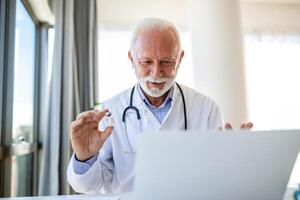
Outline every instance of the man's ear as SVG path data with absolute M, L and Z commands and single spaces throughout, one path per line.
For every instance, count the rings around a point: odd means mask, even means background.
M 180 58 L 179 63 L 181 63 L 182 58 L 183 58 L 185 53 L 183 49 L 180 54 Z
M 132 64 L 133 64 L 133 58 L 131 52 L 132 51 L 128 51 L 128 57 Z

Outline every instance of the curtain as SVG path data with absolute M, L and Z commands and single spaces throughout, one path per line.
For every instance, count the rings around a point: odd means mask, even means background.
M 98 42 L 97 17 L 97 11 L 96 0 L 75 0 L 74 10 L 75 10 L 74 16 L 75 22 L 74 20 L 75 41 L 76 47 L 77 71 L 75 71 L 75 77 L 80 78 L 77 80 L 78 84 L 77 90 L 80 101 L 80 105 L 81 111 L 94 107 L 95 102 L 98 98 L 98 59 L 98 55 L 97 46 Z
M 67 166 L 72 152 L 69 139 L 69 125 L 76 117 L 76 115 L 85 110 L 92 108 L 97 99 L 97 88 L 98 84 L 97 77 L 97 23 L 96 0 L 62 0 L 60 1 L 54 0 L 50 2 L 55 18 L 55 33 L 52 69 L 49 90 L 49 98 L 48 103 L 42 114 L 41 119 L 45 119 L 43 125 L 40 129 L 43 135 L 42 140 L 42 146 L 41 161 L 38 191 L 39 195 L 58 195 L 71 193 L 67 182 L 66 175 Z M 42 90 L 47 88 L 40 88 Z

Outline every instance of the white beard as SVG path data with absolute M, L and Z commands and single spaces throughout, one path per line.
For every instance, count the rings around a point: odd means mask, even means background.
M 158 79 L 151 76 L 142 77 L 138 77 L 136 72 L 136 76 L 139 82 L 141 87 L 145 93 L 152 97 L 160 97 L 164 95 L 167 91 L 169 91 L 174 84 L 177 73 L 178 65 L 175 70 L 176 70 L 174 75 L 171 77 L 163 77 Z M 156 88 L 150 88 L 147 86 L 147 82 L 158 83 L 165 83 L 163 88 L 162 89 Z M 136 70 L 136 68 L 134 69 Z
M 160 97 L 164 95 L 168 90 L 170 90 L 173 85 L 175 81 L 175 78 L 162 78 L 156 79 L 151 76 L 147 76 L 147 77 L 140 78 L 139 81 L 141 87 L 145 93 L 152 97 Z M 164 86 L 162 89 L 156 88 L 150 88 L 147 86 L 147 82 L 160 83 L 165 82 Z

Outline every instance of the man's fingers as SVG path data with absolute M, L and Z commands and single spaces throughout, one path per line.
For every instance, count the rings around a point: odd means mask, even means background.
M 110 110 L 107 109 L 105 109 L 101 111 L 97 110 L 95 110 L 98 117 L 101 119 L 106 115 L 104 114 Z
M 253 123 L 252 122 L 248 122 L 246 125 L 247 130 L 248 129 L 252 129 L 253 127 Z
M 242 123 L 244 124 L 240 125 L 240 129 L 252 129 L 253 125 L 253 123 L 252 122 L 248 122 L 246 123 Z M 226 123 L 225 126 L 225 130 L 229 130 L 233 129 L 230 123 Z M 218 129 L 221 130 L 223 129 Z
M 253 125 L 253 123 L 252 122 L 248 122 L 243 124 L 239 127 L 242 129 L 252 129 Z
M 70 127 L 71 129 L 75 129 L 83 125 L 84 124 L 84 120 L 82 119 L 80 119 L 72 122 Z
M 231 130 L 232 128 L 232 127 L 230 123 L 226 123 L 225 125 L 225 129 Z
M 94 110 L 93 114 L 92 112 L 92 116 L 86 118 L 86 122 L 96 121 L 98 122 L 106 115 L 104 114 L 110 110 L 106 109 L 101 111 L 97 110 Z
M 84 127 L 87 127 L 91 126 L 92 123 L 92 127 L 96 126 L 97 123 L 97 127 L 100 120 L 99 116 L 95 115 L 94 116 L 85 118 L 82 117 L 72 122 L 70 126 L 70 129 L 74 131 L 75 132 L 79 130 L 83 125 L 88 125 Z
M 105 109 L 101 111 L 97 110 L 93 110 L 87 111 L 81 113 L 77 116 L 76 120 L 80 119 L 84 119 L 90 117 L 92 118 L 96 116 L 101 119 L 105 114 L 107 111 L 108 113 L 108 109 Z
M 90 114 L 91 116 L 91 111 L 87 111 L 83 112 L 78 115 L 77 114 L 76 120 L 83 119 L 89 116 Z
M 87 122 L 89 123 L 84 123 L 83 125 L 73 129 L 74 132 L 80 131 L 82 132 L 90 129 L 94 129 L 98 127 L 98 123 L 94 122 Z
M 103 132 L 100 132 L 100 138 L 102 142 L 106 142 L 105 141 L 111 134 L 113 127 L 109 126 L 108 128 L 107 126 Z
M 246 124 L 244 123 L 239 127 L 242 129 L 246 129 Z
M 93 115 L 93 116 L 85 118 L 85 122 L 99 122 L 101 119 L 102 118 L 97 115 Z

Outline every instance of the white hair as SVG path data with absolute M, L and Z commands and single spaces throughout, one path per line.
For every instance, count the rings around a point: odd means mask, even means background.
M 171 30 L 174 34 L 176 38 L 178 46 L 178 52 L 180 52 L 181 48 L 181 41 L 179 33 L 176 28 L 170 21 L 162 19 L 154 18 L 145 18 L 138 23 L 134 30 L 132 34 L 130 46 L 130 50 L 132 53 L 135 42 L 135 41 L 138 35 L 141 30 L 146 31 L 158 31 L 163 32 L 169 30 Z

